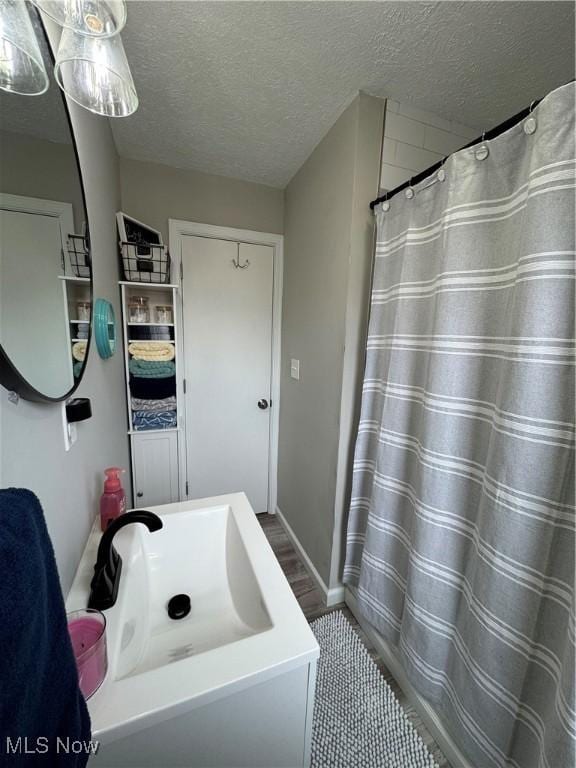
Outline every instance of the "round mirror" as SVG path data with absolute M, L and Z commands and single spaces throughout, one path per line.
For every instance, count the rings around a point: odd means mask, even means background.
M 50 81 L 49 89 L 41 95 L 25 96 L 0 90 L 0 383 L 29 400 L 58 401 L 68 398 L 78 386 L 85 368 L 91 334 L 92 314 L 92 277 L 86 208 L 76 148 L 66 103 L 53 77 L 54 61 L 39 15 L 31 4 L 26 3 Z

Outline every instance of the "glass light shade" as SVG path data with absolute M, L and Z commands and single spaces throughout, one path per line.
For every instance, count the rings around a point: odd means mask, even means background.
M 48 89 L 49 82 L 39 45 L 24 0 L 1 0 L 0 5 L 0 89 L 22 95 L 40 95 Z
M 71 29 L 80 34 L 98 37 L 107 37 L 115 35 L 121 31 L 125 25 L 127 14 L 125 0 L 32 0 L 36 6 L 51 18 L 60 26 Z
M 125 117 L 135 112 L 138 106 L 138 98 L 120 36 L 105 38 L 96 38 L 75 34 L 71 29 L 63 29 L 55 65 L 55 76 L 59 85 L 70 98 L 81 106 L 97 114 L 109 117 Z

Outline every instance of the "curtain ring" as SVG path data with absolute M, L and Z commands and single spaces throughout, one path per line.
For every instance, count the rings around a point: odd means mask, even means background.
M 414 196 L 414 191 L 411 185 L 411 179 L 408 187 L 405 192 L 405 197 L 408 199 L 412 199 Z
M 476 159 L 481 161 L 486 159 L 489 155 L 489 150 L 488 145 L 484 143 L 485 135 L 486 131 L 483 131 L 481 139 L 481 143 L 475 148 L 474 153 Z
M 440 168 L 438 169 L 436 177 L 438 181 L 442 182 L 445 181 L 446 177 L 446 172 L 444 168 L 444 166 L 449 156 L 445 156 L 441 159 L 440 164 Z
M 537 128 L 537 123 L 536 119 L 532 114 L 533 105 L 537 102 L 535 100 L 530 103 L 528 116 L 524 122 L 523 126 L 523 130 L 526 135 L 530 135 L 534 134 Z

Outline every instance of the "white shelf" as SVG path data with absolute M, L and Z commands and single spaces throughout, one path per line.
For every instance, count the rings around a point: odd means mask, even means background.
M 89 340 L 87 338 L 72 338 L 71 341 L 73 343 L 85 341 L 83 342 L 86 342 Z
M 89 324 L 91 321 L 71 319 L 69 319 L 69 323 L 74 324 Z
M 172 428 L 158 429 L 153 429 L 129 430 L 127 434 L 130 435 L 153 434 L 156 433 L 162 433 L 179 432 L 181 428 L 177 427 Z
M 128 322 L 127 325 L 130 326 L 138 326 L 145 327 L 150 326 L 154 327 L 157 326 L 174 327 L 174 323 L 170 322 L 148 322 L 144 323 L 134 322 Z
M 90 278 L 88 277 L 79 277 L 64 275 L 59 275 L 58 278 L 62 280 L 70 282 L 85 283 L 90 283 Z
M 155 283 L 141 282 L 123 281 L 119 281 L 119 285 L 123 285 L 129 287 L 133 287 L 155 289 L 165 290 L 168 289 L 178 289 L 180 285 L 174 284 L 167 284 L 163 283 L 161 284 Z
M 152 451 L 162 467 L 166 467 L 170 478 L 170 493 L 165 499 L 166 503 L 177 500 L 184 495 L 185 481 L 184 458 L 185 454 L 181 444 L 185 417 L 182 390 L 179 354 L 175 354 L 173 361 L 175 367 L 176 387 L 174 393 L 176 405 L 177 425 L 169 428 L 135 429 L 133 422 L 132 395 L 130 387 L 130 362 L 132 358 L 128 348 L 130 344 L 147 344 L 150 350 L 160 349 L 160 345 L 170 344 L 175 353 L 179 348 L 180 320 L 178 298 L 180 285 L 172 283 L 133 282 L 126 279 L 118 281 L 120 289 L 122 312 L 122 333 L 124 352 L 126 395 L 128 421 L 126 429 L 131 449 L 131 463 L 133 482 L 133 491 L 136 495 L 136 483 L 153 484 L 158 481 L 154 477 L 150 478 L 145 473 L 145 468 L 138 463 L 145 462 L 145 452 L 142 446 L 146 444 L 146 451 Z M 128 306 L 132 298 L 139 295 L 148 296 L 150 307 L 149 320 L 156 319 L 154 305 L 171 305 L 173 314 L 170 322 L 155 322 L 139 323 L 130 321 Z M 132 335 L 155 335 L 154 329 L 160 330 L 165 329 L 162 334 L 173 338 L 132 338 Z

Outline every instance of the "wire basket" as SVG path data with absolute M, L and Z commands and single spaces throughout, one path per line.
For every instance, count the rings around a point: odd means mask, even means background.
M 170 256 L 165 245 L 149 243 L 136 243 L 121 241 L 120 245 L 122 258 L 122 263 L 125 280 L 133 282 L 143 282 L 159 284 L 170 282 Z
M 67 239 L 67 248 L 72 274 L 77 277 L 84 278 L 89 278 L 91 275 L 91 266 L 90 255 L 86 237 L 84 235 L 72 234 L 68 234 Z

